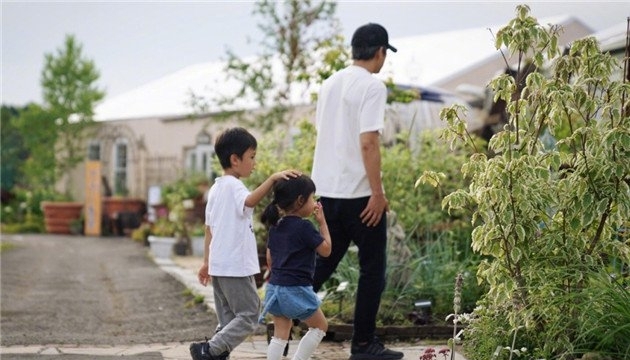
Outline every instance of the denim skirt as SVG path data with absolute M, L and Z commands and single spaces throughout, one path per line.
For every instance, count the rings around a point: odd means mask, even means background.
M 275 285 L 267 283 L 265 291 L 265 299 L 263 303 L 263 309 L 259 318 L 259 323 L 264 323 L 264 319 L 267 313 L 276 316 L 281 316 L 292 319 L 306 320 L 314 314 L 320 306 L 321 302 L 317 295 L 314 291 L 312 286 L 285 286 Z

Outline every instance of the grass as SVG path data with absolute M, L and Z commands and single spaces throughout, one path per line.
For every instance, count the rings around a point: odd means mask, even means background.
M 204 303 L 205 297 L 205 296 L 199 294 L 195 294 L 191 289 L 187 288 L 182 291 L 182 295 L 186 298 L 185 308 L 190 308 Z
M 10 250 L 16 247 L 16 245 L 11 243 L 0 242 L 0 253 Z

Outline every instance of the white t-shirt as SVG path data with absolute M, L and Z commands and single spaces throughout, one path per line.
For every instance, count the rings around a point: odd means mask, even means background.
M 209 257 L 209 275 L 214 276 L 243 277 L 259 273 L 260 269 L 253 226 L 253 208 L 245 207 L 245 200 L 250 192 L 240 180 L 232 176 L 227 175 L 216 178 L 214 183 L 209 191 L 204 223 L 210 227 L 212 234 Z
M 323 83 L 318 96 L 316 118 L 317 139 L 312 170 L 312 177 L 317 189 L 317 195 L 328 197 L 349 199 L 370 196 L 371 192 L 362 157 L 360 141 L 360 133 L 376 131 L 382 132 L 384 125 L 384 115 L 387 93 L 384 83 L 372 76 L 370 72 L 362 67 L 352 65 L 335 73 Z

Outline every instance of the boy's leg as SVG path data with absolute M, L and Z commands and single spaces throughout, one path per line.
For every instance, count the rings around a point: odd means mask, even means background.
M 215 332 L 218 332 L 235 317 L 234 312 L 230 308 L 227 300 L 220 288 L 216 288 L 213 281 L 212 283 L 215 305 L 215 309 L 218 321 L 218 324 Z
M 221 323 L 221 330 L 213 336 L 209 342 L 211 354 L 220 354 L 231 351 L 253 333 L 258 324 L 258 319 L 260 308 L 260 299 L 256 287 L 253 275 L 248 277 L 212 277 L 214 289 L 218 291 L 221 295 L 223 303 L 222 305 L 224 314 L 228 312 L 227 308 L 233 315 L 232 319 L 226 323 Z

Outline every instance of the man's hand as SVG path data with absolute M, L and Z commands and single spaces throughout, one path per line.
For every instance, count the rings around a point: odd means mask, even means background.
M 368 203 L 365 209 L 361 212 L 360 217 L 362 222 L 368 226 L 375 226 L 381 221 L 382 217 L 385 212 L 389 211 L 388 201 L 384 193 L 379 194 L 374 194 L 369 197 Z

